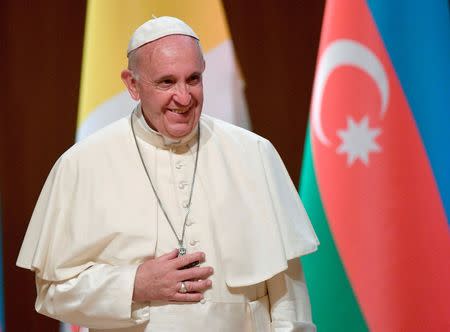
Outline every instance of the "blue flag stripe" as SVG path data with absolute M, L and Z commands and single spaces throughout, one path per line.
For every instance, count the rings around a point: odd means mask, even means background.
M 441 195 L 448 222 L 450 214 L 450 153 L 448 147 L 450 140 L 450 19 L 449 4 L 447 0 L 418 1 L 402 0 L 393 1 L 389 0 L 367 0 L 368 4 L 405 93 L 425 147 Z

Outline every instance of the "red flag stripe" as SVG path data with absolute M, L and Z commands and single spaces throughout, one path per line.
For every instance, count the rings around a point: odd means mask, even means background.
M 350 62 L 334 70 L 326 80 L 319 118 L 323 123 L 323 132 L 330 141 L 329 145 L 324 144 L 312 122 L 312 141 L 314 158 L 320 191 L 336 244 L 363 312 L 371 329 L 375 331 L 414 331 L 421 327 L 431 331 L 437 331 L 448 325 L 448 299 L 450 295 L 450 272 L 447 259 L 450 248 L 450 241 L 444 212 L 425 151 L 405 97 L 366 3 L 362 1 L 328 1 L 319 56 L 319 66 L 328 46 L 332 43 L 342 39 L 350 40 L 369 49 L 381 63 L 388 78 L 389 98 L 386 113 L 382 115 L 382 99 L 379 86 L 373 76 Z M 367 165 L 361 157 L 350 162 L 339 133 L 349 132 L 349 122 L 362 126 L 367 118 L 367 130 L 372 132 L 373 150 L 369 149 Z M 355 149 L 365 142 L 357 142 Z

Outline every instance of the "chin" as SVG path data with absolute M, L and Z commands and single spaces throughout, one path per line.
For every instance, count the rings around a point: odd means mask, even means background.
M 198 122 L 198 120 L 192 118 L 185 122 L 174 122 L 170 123 L 170 122 L 166 123 L 165 131 L 168 136 L 175 139 L 182 138 L 190 134 L 195 129 Z
M 194 128 L 194 126 L 187 126 L 183 128 L 173 128 L 166 131 L 169 137 L 174 138 L 181 138 L 190 134 Z

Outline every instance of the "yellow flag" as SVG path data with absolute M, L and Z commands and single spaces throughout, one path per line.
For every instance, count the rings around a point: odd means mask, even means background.
M 85 34 L 77 130 L 77 140 L 82 139 L 98 129 L 130 113 L 136 102 L 131 99 L 120 78 L 120 73 L 127 65 L 126 51 L 129 39 L 136 28 L 154 16 L 175 16 L 189 24 L 199 36 L 206 62 L 206 69 L 204 75 L 204 105 L 202 112 L 249 129 L 249 123 L 243 91 L 243 84 L 236 65 L 233 47 L 223 8 L 220 0 L 133 0 L 129 1 L 115 0 L 88 1 Z

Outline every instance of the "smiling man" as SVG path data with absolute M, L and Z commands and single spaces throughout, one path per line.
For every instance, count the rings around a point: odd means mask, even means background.
M 144 117 L 149 126 L 164 136 L 174 138 L 181 138 L 191 133 L 199 120 L 202 108 L 203 100 L 202 74 L 205 68 L 205 63 L 197 40 L 190 36 L 177 34 L 167 36 L 155 42 L 148 43 L 136 49 L 129 50 L 129 69 L 123 71 L 121 76 L 133 99 L 140 100 Z
M 37 295 L 36 311 L 54 318 L 89 327 L 94 330 L 132 331 L 314 331 L 307 291 L 298 257 L 316 250 L 318 241 L 293 185 L 279 157 L 270 142 L 250 132 L 202 114 L 203 94 L 202 75 L 205 65 L 197 35 L 183 22 L 173 17 L 162 17 L 145 22 L 132 36 L 128 50 L 129 66 L 120 74 L 132 98 L 140 102 L 131 115 L 107 127 L 74 146 L 61 156 L 50 173 L 37 204 L 16 264 L 36 272 Z

